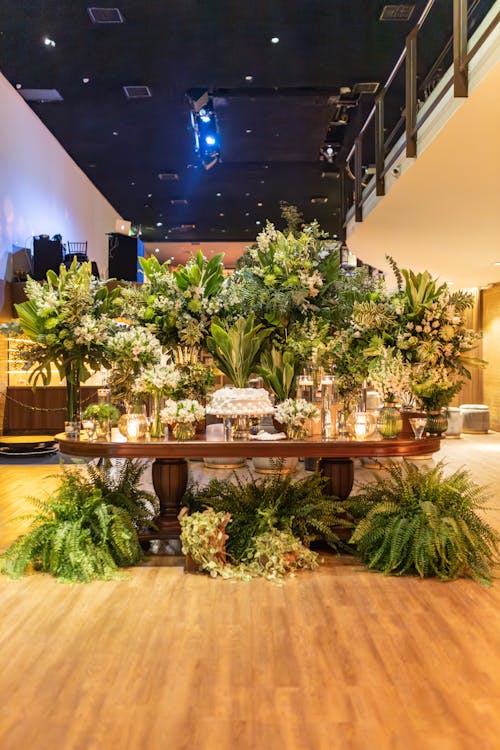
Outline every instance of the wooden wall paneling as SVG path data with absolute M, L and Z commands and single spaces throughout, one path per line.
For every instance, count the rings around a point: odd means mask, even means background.
M 484 391 L 483 401 L 490 407 L 490 427 L 495 430 L 500 430 L 500 349 L 499 345 L 500 339 L 500 284 L 496 284 L 490 288 L 482 291 L 482 318 L 483 340 L 483 357 L 489 363 L 483 373 Z

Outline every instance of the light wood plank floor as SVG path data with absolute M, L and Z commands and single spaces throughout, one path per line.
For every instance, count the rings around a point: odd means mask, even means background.
M 304 573 L 280 587 L 261 580 L 235 584 L 184 573 L 179 567 L 139 567 L 125 581 L 69 586 L 57 584 L 47 576 L 35 575 L 19 581 L 0 579 L 0 747 L 4 750 L 234 750 L 496 750 L 500 749 L 500 581 L 488 589 L 466 580 L 446 584 L 409 578 L 387 578 L 366 571 L 350 558 L 329 556 L 319 571 Z M 451 469 L 467 464 L 480 482 L 493 484 L 497 496 L 491 503 L 500 507 L 500 434 L 445 441 L 441 452 Z M 0 508 L 5 516 L 23 508 L 22 497 L 39 492 L 42 480 L 54 467 L 1 467 L 0 472 Z M 14 529 L 0 528 L 0 546 L 11 540 Z M 487 515 L 500 529 L 500 513 L 496 509 Z

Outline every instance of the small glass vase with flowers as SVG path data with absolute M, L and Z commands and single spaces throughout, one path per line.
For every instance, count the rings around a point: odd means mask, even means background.
M 173 436 L 178 440 L 188 440 L 194 437 L 196 430 L 196 423 L 205 417 L 205 409 L 197 400 L 191 399 L 184 399 L 177 401 L 171 399 L 167 399 L 161 413 L 161 418 L 163 422 L 171 427 Z
M 296 440 L 304 439 L 307 435 L 306 423 L 310 420 L 318 419 L 320 414 L 319 410 L 314 404 L 309 402 L 304 399 L 287 399 L 277 405 L 275 415 L 276 420 L 283 425 L 289 439 Z

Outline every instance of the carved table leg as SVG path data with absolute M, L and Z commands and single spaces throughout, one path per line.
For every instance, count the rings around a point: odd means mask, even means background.
M 145 534 L 140 535 L 142 539 L 178 539 L 180 534 L 180 525 L 178 519 L 178 515 L 181 508 L 181 501 L 186 489 L 188 476 L 188 463 L 186 459 L 156 458 L 152 466 L 152 479 L 154 488 L 160 502 L 160 514 L 154 520 L 158 530 L 153 530 Z
M 328 480 L 325 487 L 326 492 L 337 497 L 341 500 L 346 500 L 352 489 L 354 478 L 354 463 L 352 458 L 321 458 L 319 464 L 319 471 Z

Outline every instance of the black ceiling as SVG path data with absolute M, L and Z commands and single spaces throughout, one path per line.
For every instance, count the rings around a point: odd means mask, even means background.
M 356 123 L 373 101 L 373 95 L 354 96 L 346 90 L 358 83 L 385 81 L 404 45 L 405 38 L 427 2 L 416 0 L 410 22 L 379 21 L 384 2 L 368 0 L 176 0 L 125 0 L 99 7 L 118 7 L 125 21 L 120 24 L 93 24 L 86 3 L 70 0 L 13 0 L 0 4 L 1 71 L 13 85 L 27 89 L 57 89 L 63 102 L 29 103 L 54 135 L 120 214 L 142 228 L 144 240 L 246 240 L 253 238 L 266 217 L 279 222 L 279 203 L 281 199 L 300 207 L 306 220 L 317 218 L 325 229 L 337 233 L 339 209 L 338 181 L 329 174 L 335 166 L 319 159 L 331 121 L 336 116 L 339 96 L 350 123 L 333 128 L 328 138 L 340 144 L 334 148 L 345 151 L 352 142 Z M 186 91 L 195 88 L 206 89 L 212 94 L 220 130 L 221 162 L 205 171 L 194 152 Z M 152 98 L 127 100 L 122 87 L 129 85 L 150 86 Z M 159 180 L 159 173 L 178 173 L 179 181 Z M 327 196 L 328 203 L 310 203 L 315 196 Z M 55 46 L 43 44 L 45 36 L 55 41 Z

